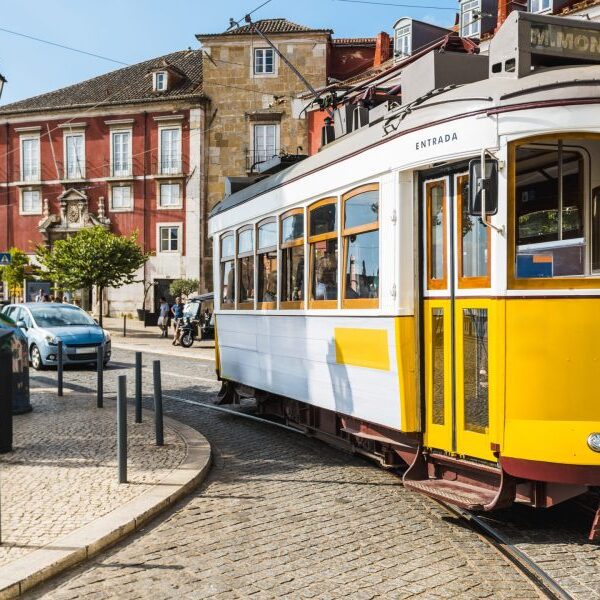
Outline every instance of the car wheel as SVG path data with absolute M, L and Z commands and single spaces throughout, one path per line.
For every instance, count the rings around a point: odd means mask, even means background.
M 185 334 L 181 336 L 180 341 L 181 345 L 186 348 L 190 348 L 193 344 L 194 339 L 192 335 L 189 333 L 185 333 Z
M 39 348 L 34 344 L 31 348 L 30 354 L 32 367 L 36 370 L 43 370 L 44 366 Z

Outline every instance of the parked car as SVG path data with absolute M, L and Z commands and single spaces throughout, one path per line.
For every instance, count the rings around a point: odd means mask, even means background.
M 102 345 L 104 349 L 104 367 L 109 362 L 111 354 L 110 334 L 104 330 L 84 311 L 77 306 L 59 303 L 24 303 L 20 304 L 10 304 L 2 309 L 2 314 L 12 320 L 24 333 L 27 339 L 29 359 L 33 368 L 39 370 L 51 365 L 56 365 L 58 360 L 58 342 L 63 341 L 63 364 L 76 364 L 87 363 L 96 364 L 98 346 Z

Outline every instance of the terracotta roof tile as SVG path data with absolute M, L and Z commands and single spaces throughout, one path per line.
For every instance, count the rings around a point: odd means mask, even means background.
M 304 33 L 324 33 L 331 34 L 334 32 L 329 29 L 315 29 L 294 23 L 284 18 L 261 19 L 254 23 L 262 32 L 268 35 L 273 34 Z M 250 24 L 244 24 L 237 28 L 232 30 L 220 33 L 214 33 L 196 34 L 197 39 L 211 37 L 228 36 L 249 35 L 253 34 Z
M 332 44 L 338 46 L 346 45 L 351 46 L 375 46 L 376 42 L 376 38 L 336 38 L 332 39 Z
M 151 101 L 160 101 L 177 99 L 178 98 L 202 98 L 202 50 L 185 50 L 159 57 L 116 70 L 70 86 L 0 107 L 0 114 L 39 112 L 77 107 L 87 107 L 99 104 L 111 105 L 128 104 Z M 153 92 L 150 72 L 154 69 L 163 68 L 168 65 L 181 76 L 180 81 L 176 82 L 173 88 L 165 92 Z

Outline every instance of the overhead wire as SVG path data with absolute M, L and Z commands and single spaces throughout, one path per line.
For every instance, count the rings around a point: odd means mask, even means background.
M 418 5 L 398 3 L 382 2 L 377 1 L 373 0 L 333 0 L 335 1 L 356 4 L 361 4 L 383 6 L 395 7 L 404 8 L 421 9 L 436 10 L 447 10 L 456 12 L 456 9 L 451 7 L 445 7 L 429 5 Z

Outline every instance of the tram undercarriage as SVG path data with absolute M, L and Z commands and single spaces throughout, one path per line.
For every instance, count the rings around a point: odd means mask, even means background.
M 239 404 L 242 398 L 255 398 L 257 414 L 281 420 L 286 424 L 341 450 L 366 457 L 383 468 L 398 471 L 402 476 L 404 487 L 473 512 L 485 512 L 509 507 L 515 503 L 537 508 L 549 508 L 562 502 L 586 493 L 587 486 L 518 479 L 501 468 L 502 459 L 499 455 L 499 466 L 481 461 L 468 460 L 422 447 L 422 434 L 408 434 L 298 401 L 223 380 L 217 404 Z M 591 542 L 600 540 L 600 504 L 594 512 L 588 538 Z

